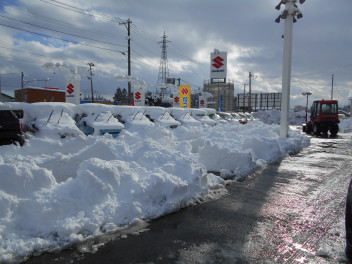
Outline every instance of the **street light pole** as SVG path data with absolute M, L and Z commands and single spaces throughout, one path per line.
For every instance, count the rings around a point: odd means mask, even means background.
M 308 121 L 308 96 L 312 94 L 311 92 L 302 92 L 302 95 L 306 96 L 306 116 L 305 121 L 306 119 L 306 125 Z
M 92 67 L 95 66 L 94 63 L 90 62 L 88 64 L 90 68 L 90 77 L 87 77 L 90 79 L 91 89 L 91 100 L 92 104 L 94 102 L 94 98 L 93 85 L 92 76 L 93 78 Z
M 281 7 L 281 3 L 285 5 L 285 10 L 276 18 L 275 22 L 279 23 L 281 18 L 285 20 L 284 43 L 283 58 L 282 81 L 281 121 L 280 122 L 280 137 L 287 138 L 288 134 L 288 118 L 290 98 L 291 71 L 292 59 L 292 43 L 293 27 L 293 23 L 296 22 L 296 14 L 298 19 L 302 18 L 303 16 L 296 4 L 297 0 L 281 0 L 279 4 L 275 8 L 279 11 Z M 301 4 L 306 0 L 299 0 Z

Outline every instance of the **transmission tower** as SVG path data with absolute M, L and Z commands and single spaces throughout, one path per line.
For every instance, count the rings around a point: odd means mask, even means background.
M 167 55 L 167 42 L 171 42 L 167 40 L 167 37 L 164 30 L 164 34 L 162 38 L 162 41 L 159 42 L 161 45 L 162 50 L 160 64 L 157 83 L 160 84 L 167 84 L 167 79 L 169 76 L 168 64 Z M 162 95 L 166 94 L 166 86 L 165 88 L 161 88 L 161 91 Z

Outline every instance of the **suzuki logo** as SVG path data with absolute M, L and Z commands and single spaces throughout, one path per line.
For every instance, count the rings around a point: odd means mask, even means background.
M 70 83 L 67 87 L 67 93 L 71 95 L 74 91 L 74 85 L 73 85 Z
M 175 103 L 178 103 L 179 101 L 179 97 L 175 97 L 174 100 Z
M 187 93 L 188 95 L 188 89 L 184 88 L 181 90 L 182 94 L 186 95 Z
M 203 100 L 201 100 L 200 103 L 200 105 L 204 105 L 205 101 Z
M 219 56 L 218 56 L 211 61 L 215 62 L 211 65 L 218 69 L 224 65 L 222 62 L 225 60 Z
M 136 93 L 135 94 L 135 99 L 137 100 L 141 99 L 141 94 L 142 93 L 138 92 Z

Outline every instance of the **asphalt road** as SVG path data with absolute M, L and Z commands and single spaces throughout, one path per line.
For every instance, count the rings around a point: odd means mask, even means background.
M 239 263 L 345 263 L 343 254 L 345 237 L 344 224 L 344 211 L 347 188 L 352 175 L 351 134 L 339 134 L 337 138 L 311 138 L 311 146 L 298 154 L 286 158 L 278 163 L 270 165 L 248 177 L 244 181 L 231 183 L 227 187 L 229 195 L 191 207 L 153 221 L 145 226 L 137 226 L 131 229 L 93 239 L 58 253 L 45 254 L 31 259 L 25 263 L 89 263 L 134 263 L 146 264 L 153 263 L 207 263 Z

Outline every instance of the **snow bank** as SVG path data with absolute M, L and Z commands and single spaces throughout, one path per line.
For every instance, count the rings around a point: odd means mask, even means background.
M 209 126 L 184 127 L 180 126 L 174 130 L 150 124 L 129 121 L 118 137 L 113 139 L 111 135 L 80 137 L 69 137 L 58 139 L 37 134 L 31 135 L 23 147 L 12 145 L 0 146 L 0 262 L 15 262 L 25 259 L 32 254 L 68 245 L 133 223 L 138 219 L 152 219 L 174 211 L 205 198 L 214 198 L 226 192 L 224 180 L 208 171 L 216 171 L 231 178 L 242 177 L 267 163 L 276 161 L 289 153 L 298 151 L 309 144 L 309 139 L 298 132 L 290 131 L 290 137 L 286 139 L 279 138 L 279 127 L 275 125 L 266 125 L 259 121 L 254 121 L 244 125 L 236 123 L 213 127 Z
M 352 118 L 342 118 L 344 119 L 340 119 L 340 121 L 339 128 L 340 132 L 348 132 L 352 131 Z
M 274 110 L 263 110 L 256 112 L 253 113 L 253 116 L 266 124 L 278 124 L 280 123 L 281 115 L 281 111 L 276 109 L 272 109 Z M 289 121 L 288 119 L 289 124 L 294 125 L 301 125 L 305 123 L 305 119 L 306 115 L 305 111 L 295 112 L 291 110 L 289 112 Z

